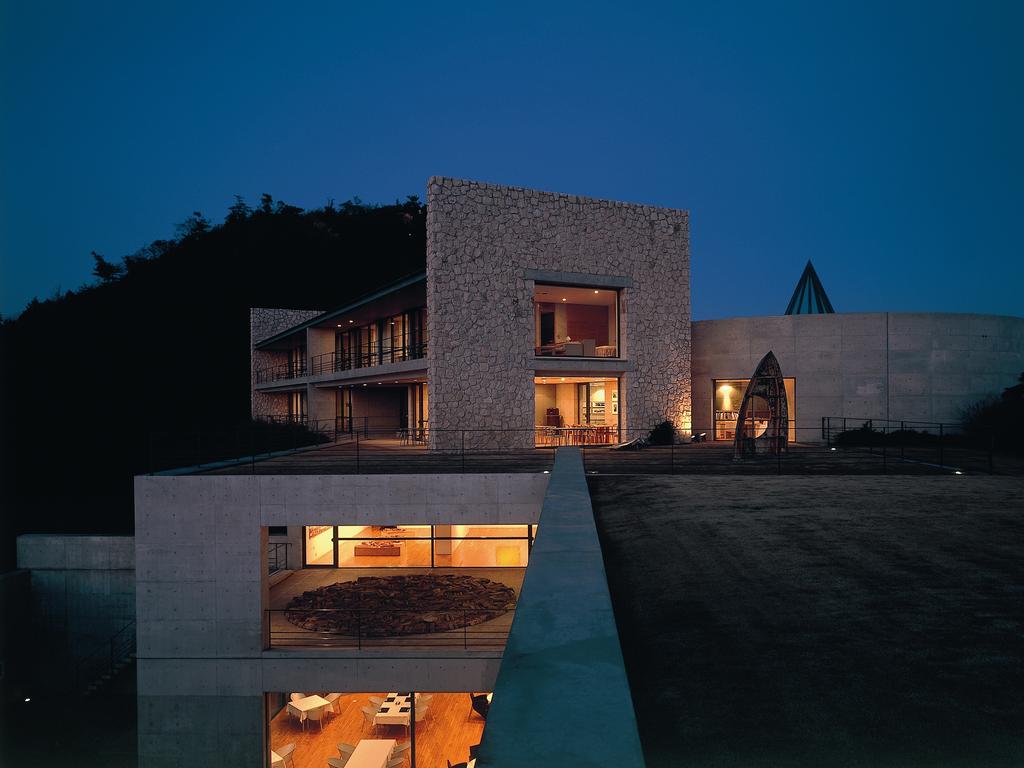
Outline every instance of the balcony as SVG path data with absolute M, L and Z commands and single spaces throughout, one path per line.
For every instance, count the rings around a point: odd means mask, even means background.
M 336 351 L 314 356 L 311 362 L 311 372 L 313 376 L 318 376 L 412 360 L 426 358 L 427 342 L 417 344 L 369 345 L 359 349 Z
M 307 376 L 307 366 L 304 358 L 299 361 L 280 364 L 259 369 L 256 372 L 256 385 L 267 384 L 279 381 L 301 378 Z

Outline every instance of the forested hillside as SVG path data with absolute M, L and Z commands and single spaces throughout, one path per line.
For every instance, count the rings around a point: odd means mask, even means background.
M 0 325 L 2 351 L 2 470 L 5 565 L 9 564 L 11 535 L 23 531 L 130 532 L 132 527 L 132 475 L 145 469 L 151 433 L 228 428 L 249 420 L 249 308 L 253 306 L 328 309 L 392 280 L 425 268 L 425 208 L 415 196 L 395 205 L 373 206 L 352 202 L 307 211 L 264 197 L 254 209 L 239 199 L 219 226 L 196 213 L 180 226 L 175 239 L 159 241 L 121 260 L 94 254 L 96 283 L 45 301 L 32 301 L 21 315 Z

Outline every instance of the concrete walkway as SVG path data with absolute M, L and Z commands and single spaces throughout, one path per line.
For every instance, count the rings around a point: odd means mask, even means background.
M 494 692 L 494 697 L 476 766 L 508 768 L 546 766 L 604 766 L 620 768 L 644 765 L 639 737 L 586 480 L 578 447 L 559 449 L 543 505 L 539 529 Z

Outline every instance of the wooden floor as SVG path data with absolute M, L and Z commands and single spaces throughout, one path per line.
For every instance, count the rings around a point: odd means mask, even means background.
M 397 726 L 384 726 L 373 730 L 365 723 L 361 708 L 370 705 L 368 696 L 386 697 L 386 692 L 345 694 L 341 698 L 341 713 L 326 720 L 323 731 L 313 722 L 304 728 L 283 708 L 270 722 L 270 747 L 275 750 L 290 743 L 295 743 L 294 768 L 327 768 L 327 759 L 340 757 L 336 746 L 339 741 L 355 745 L 362 739 L 379 739 L 392 738 L 400 743 L 409 740 L 405 729 Z M 416 768 L 447 768 L 447 761 L 454 763 L 468 761 L 469 746 L 480 743 L 485 721 L 471 709 L 469 693 L 438 693 L 433 696 L 426 718 L 416 726 Z

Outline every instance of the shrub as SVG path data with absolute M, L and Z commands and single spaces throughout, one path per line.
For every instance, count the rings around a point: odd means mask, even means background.
M 650 432 L 648 438 L 649 445 L 670 445 L 674 443 L 676 434 L 674 424 L 670 421 L 666 420 L 654 427 Z

